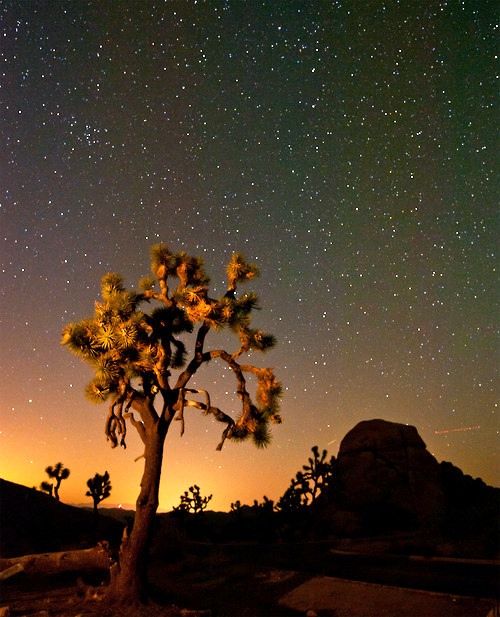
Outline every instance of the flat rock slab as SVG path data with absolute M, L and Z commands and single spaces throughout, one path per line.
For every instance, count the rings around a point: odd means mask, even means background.
M 288 608 L 306 613 L 309 611 L 337 617 L 486 617 L 495 606 L 494 600 L 474 598 L 421 591 L 368 583 L 355 582 L 331 577 L 318 577 L 308 580 L 279 599 L 279 604 Z

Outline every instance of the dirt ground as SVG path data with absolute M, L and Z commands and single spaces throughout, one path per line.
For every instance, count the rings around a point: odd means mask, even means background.
M 494 600 L 453 596 L 343 580 L 331 577 L 311 577 L 292 571 L 279 570 L 233 571 L 229 578 L 215 577 L 210 573 L 204 576 L 193 568 L 192 576 L 156 568 L 153 587 L 165 576 L 162 593 L 156 591 L 154 602 L 142 608 L 129 607 L 116 610 L 106 608 L 102 601 L 103 587 L 88 586 L 67 576 L 35 581 L 26 579 L 8 584 L 3 584 L 0 607 L 10 607 L 5 617 L 256 617 L 295 617 L 299 615 L 313 617 L 489 617 L 496 616 Z
M 141 608 L 133 607 L 114 609 L 109 608 L 102 602 L 104 587 L 89 586 L 65 577 L 52 577 L 41 580 L 25 579 L 20 582 L 3 584 L 0 597 L 0 607 L 9 607 L 9 612 L 4 615 L 0 610 L 0 617 L 237 617 L 290 617 L 301 615 L 302 611 L 279 605 L 278 601 L 284 591 L 304 579 L 295 573 L 256 573 L 252 579 L 239 579 L 237 571 L 230 580 L 218 578 L 209 581 L 186 577 L 170 579 L 170 585 L 164 586 L 179 591 L 175 596 L 164 589 L 161 593 L 153 590 L 151 603 Z M 260 588 L 259 593 L 253 594 L 249 586 Z M 158 577 L 167 572 L 157 572 Z
M 106 607 L 103 601 L 105 582 L 102 574 L 87 575 L 83 578 L 73 573 L 42 577 L 28 576 L 23 572 L 3 582 L 0 588 L 0 607 L 9 607 L 8 617 L 294 617 L 307 615 L 311 617 L 500 617 L 500 613 L 495 614 L 495 600 L 413 590 L 395 586 L 344 580 L 321 571 L 321 562 L 312 570 L 306 568 L 307 560 L 302 553 L 295 559 L 256 547 L 238 547 L 226 548 L 194 545 L 182 551 L 158 554 L 152 558 L 148 575 L 153 603 L 143 608 L 128 607 L 115 610 Z

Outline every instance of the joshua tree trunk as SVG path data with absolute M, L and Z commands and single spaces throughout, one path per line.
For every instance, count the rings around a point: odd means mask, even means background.
M 133 527 L 129 537 L 125 531 L 120 549 L 119 562 L 112 569 L 110 586 L 108 592 L 108 598 L 112 603 L 129 604 L 137 604 L 147 600 L 146 586 L 147 580 L 147 558 L 152 527 L 159 503 L 158 499 L 164 444 L 168 428 L 168 424 L 159 420 L 145 435 L 144 470 L 141 482 L 141 490 L 136 503 L 136 509 Z

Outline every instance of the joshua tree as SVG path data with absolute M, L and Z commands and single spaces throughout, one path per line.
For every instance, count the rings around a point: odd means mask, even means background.
M 240 441 L 249 438 L 260 448 L 270 441 L 269 423 L 282 421 L 277 410 L 282 388 L 271 369 L 241 363 L 240 359 L 246 352 L 265 351 L 274 345 L 274 337 L 251 327 L 251 313 L 258 306 L 255 293 L 238 294 L 238 285 L 256 277 L 257 269 L 247 263 L 240 254 L 233 254 L 227 267 L 227 285 L 225 293 L 218 299 L 210 298 L 207 277 L 200 259 L 184 253 L 172 253 L 163 243 L 151 247 L 151 267 L 153 278 L 142 279 L 138 292 L 126 290 L 122 277 L 114 273 L 107 273 L 101 280 L 102 301 L 96 302 L 93 317 L 65 326 L 61 342 L 81 358 L 89 362 L 96 374 L 86 389 L 90 399 L 97 402 L 110 401 L 104 432 L 113 447 L 126 445 L 127 427 L 133 426 L 144 445 L 144 469 L 133 528 L 129 537 L 123 539 L 118 562 L 113 568 L 108 594 L 110 600 L 123 603 L 137 602 L 145 596 L 144 572 L 151 526 L 158 506 L 158 496 L 165 438 L 173 420 L 179 420 L 181 436 L 185 427 L 185 408 L 195 409 L 226 424 L 217 448 L 221 450 L 226 439 Z M 230 368 L 235 378 L 236 393 L 241 402 L 241 412 L 235 419 L 214 406 L 207 390 L 190 388 L 189 383 L 198 370 L 213 359 Z M 233 352 L 222 348 L 205 349 L 207 333 L 227 328 L 236 335 L 237 344 Z M 188 357 L 183 337 L 193 332 L 193 347 Z M 255 399 L 251 398 L 246 382 L 250 375 L 256 384 Z
M 44 491 L 52 495 L 58 500 L 60 499 L 59 494 L 59 490 L 62 480 L 67 479 L 70 474 L 70 470 L 64 467 L 63 463 L 59 462 L 54 466 L 48 466 L 45 470 L 50 479 L 55 479 L 55 485 L 49 482 L 45 481 L 41 482 L 40 488 Z
M 320 456 L 318 446 L 312 446 L 313 457 L 308 457 L 308 464 L 303 466 L 302 471 L 299 471 L 291 481 L 290 485 L 278 502 L 277 506 L 278 510 L 287 511 L 297 511 L 304 507 L 314 504 L 319 495 L 328 487 L 334 475 L 335 459 L 334 455 L 327 461 L 327 451 L 323 450 Z
M 103 475 L 96 473 L 93 478 L 89 478 L 87 481 L 87 487 L 90 489 L 86 492 L 86 496 L 92 497 L 94 506 L 94 513 L 97 514 L 98 503 L 110 496 L 112 487 L 109 474 L 106 470 Z
M 320 455 L 318 446 L 312 446 L 313 457 L 308 457 L 308 464 L 303 466 L 302 471 L 297 473 L 296 480 L 306 500 L 306 505 L 312 505 L 320 494 L 325 490 L 333 477 L 335 460 L 334 455 L 327 461 L 327 451 L 325 448 Z
M 193 486 L 189 487 L 189 492 L 185 491 L 183 495 L 180 496 L 180 505 L 174 508 L 175 511 L 190 512 L 198 514 L 204 511 L 212 498 L 212 494 L 205 498 L 201 496 L 200 488 L 197 484 Z

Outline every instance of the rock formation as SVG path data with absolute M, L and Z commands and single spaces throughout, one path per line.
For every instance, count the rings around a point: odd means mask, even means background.
M 342 509 L 359 512 L 368 526 L 397 526 L 404 527 L 415 523 L 426 524 L 437 519 L 443 511 L 445 501 L 440 481 L 440 468 L 438 462 L 427 450 L 415 427 L 377 419 L 361 422 L 348 432 L 341 442 L 337 460 L 337 470 L 335 486 L 335 500 Z
M 499 554 L 500 489 L 486 485 L 481 479 L 473 479 L 449 462 L 439 462 L 430 454 L 415 427 L 377 419 L 359 422 L 342 440 L 336 463 L 335 478 L 318 509 L 319 520 L 335 535 L 354 536 L 390 535 L 399 531 L 418 532 L 428 538 L 431 547 L 439 543 L 453 554 L 494 557 Z

